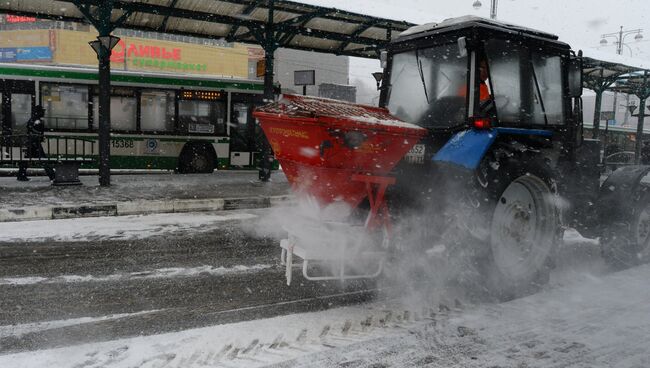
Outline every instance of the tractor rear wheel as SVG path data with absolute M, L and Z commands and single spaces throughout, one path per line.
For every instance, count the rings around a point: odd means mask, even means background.
M 616 222 L 608 225 L 604 230 L 601 238 L 602 254 L 606 262 L 615 269 L 622 269 L 648 262 L 650 258 L 650 195 L 646 195 L 638 201 L 639 205 L 633 210 L 633 214 L 629 220 L 624 222 Z

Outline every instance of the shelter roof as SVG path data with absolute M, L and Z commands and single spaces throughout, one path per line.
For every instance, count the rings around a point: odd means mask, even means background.
M 630 76 L 641 73 L 645 70 L 650 70 L 650 62 L 648 61 L 611 53 L 606 53 L 601 51 L 590 49 L 583 51 L 583 83 L 586 88 L 595 89 L 603 88 L 610 89 L 624 76 Z
M 119 23 L 119 28 L 160 32 L 198 37 L 224 39 L 230 42 L 260 43 L 271 20 L 276 46 L 281 47 L 361 57 L 376 58 L 379 49 L 384 48 L 388 42 L 413 25 L 407 22 L 374 17 L 332 8 L 322 7 L 284 0 L 113 0 L 112 21 Z M 0 4 L 0 13 L 4 13 L 75 22 L 89 23 L 83 12 L 93 14 L 104 0 L 2 0 Z M 273 2 L 273 19 L 269 19 L 269 8 Z

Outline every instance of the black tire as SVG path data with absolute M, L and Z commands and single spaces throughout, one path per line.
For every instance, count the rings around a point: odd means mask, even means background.
M 481 208 L 479 212 L 485 219 L 489 219 L 489 236 L 485 241 L 487 250 L 477 258 L 477 266 L 484 279 L 484 286 L 488 292 L 499 300 L 507 300 L 531 294 L 537 291 L 548 282 L 553 263 L 553 256 L 560 238 L 560 214 L 556 203 L 557 189 L 554 172 L 541 155 L 526 152 L 511 154 L 496 162 L 485 162 L 477 176 L 482 189 Z M 485 159 L 489 161 L 496 159 L 493 154 Z
M 647 263 L 650 259 L 650 225 L 650 193 L 643 191 L 637 194 L 638 198 L 635 198 L 634 205 L 630 207 L 631 213 L 629 219 L 616 221 L 606 225 L 601 238 L 601 247 L 603 257 L 607 264 L 617 270 L 629 268 L 643 263 Z
M 213 151 L 207 147 L 196 145 L 191 145 L 184 148 L 179 158 L 179 164 L 178 171 L 181 173 L 213 173 L 215 166 L 215 155 Z

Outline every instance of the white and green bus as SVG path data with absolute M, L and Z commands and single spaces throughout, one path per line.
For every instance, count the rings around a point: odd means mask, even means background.
M 114 70 L 111 77 L 111 169 L 150 169 L 177 170 L 181 172 L 211 172 L 216 168 L 250 168 L 255 166 L 262 137 L 252 115 L 253 106 L 263 104 L 261 81 L 203 76 L 121 71 Z M 47 138 L 73 138 L 85 140 L 97 140 L 98 114 L 98 71 L 87 68 L 63 67 L 0 63 L 0 93 L 2 104 L 0 114 L 3 136 L 24 134 L 33 105 L 40 104 L 46 109 L 45 122 Z

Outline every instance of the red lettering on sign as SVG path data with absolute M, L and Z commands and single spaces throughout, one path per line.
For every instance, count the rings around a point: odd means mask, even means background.
M 139 45 L 139 51 L 138 56 L 141 57 L 150 57 L 151 55 L 151 46 L 149 46 Z
M 181 48 L 176 48 L 169 50 L 163 47 L 153 46 L 131 43 L 127 45 L 124 40 L 120 40 L 111 53 L 111 62 L 124 62 L 126 58 L 136 57 L 141 58 L 162 59 L 180 61 L 181 59 Z M 172 63 L 168 63 L 165 65 L 172 65 Z
M 124 62 L 125 58 L 126 49 L 126 45 L 124 41 L 123 40 L 119 40 L 117 45 L 115 46 L 111 52 L 110 61 L 119 63 Z
M 35 22 L 37 18 L 32 17 L 13 15 L 6 15 L 6 22 L 9 23 L 20 23 Z
M 136 57 L 138 55 L 138 51 L 136 45 L 132 44 L 130 44 L 128 48 L 126 53 L 127 55 L 127 57 L 132 57 L 135 53 Z M 122 42 L 121 40 L 120 42 Z

